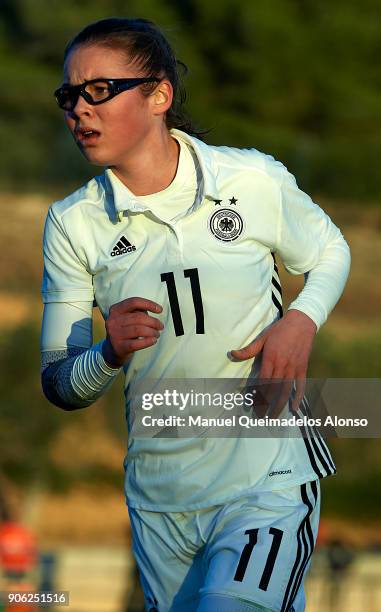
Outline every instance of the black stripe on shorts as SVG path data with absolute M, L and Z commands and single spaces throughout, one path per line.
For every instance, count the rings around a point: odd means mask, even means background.
M 310 521 L 310 517 L 317 501 L 317 484 L 314 482 L 310 484 L 314 500 L 313 504 L 307 495 L 307 483 L 301 485 L 301 496 L 303 501 L 307 508 L 307 512 L 301 522 L 297 531 L 297 550 L 295 560 L 286 589 L 280 612 L 287 612 L 295 598 L 299 588 L 306 568 L 314 548 L 314 543 L 312 530 Z

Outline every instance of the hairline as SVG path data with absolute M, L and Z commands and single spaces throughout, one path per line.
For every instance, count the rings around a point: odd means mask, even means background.
M 65 56 L 63 65 L 63 69 L 64 79 L 67 75 L 67 71 L 66 69 L 67 63 L 72 53 L 81 48 L 102 47 L 117 51 L 119 51 L 116 47 L 106 44 L 102 42 L 92 41 L 86 41 L 86 42 L 75 44 L 69 51 Z M 126 50 L 120 47 L 120 52 L 124 55 L 124 60 L 123 64 L 127 67 L 136 67 L 137 71 L 136 77 L 148 77 L 153 76 L 143 69 L 142 61 L 139 62 L 139 58 L 137 56 L 135 59 L 127 61 L 128 59 Z M 167 79 L 170 83 L 170 79 L 164 74 L 153 75 L 161 80 Z M 98 79 L 105 78 L 113 78 L 102 75 Z

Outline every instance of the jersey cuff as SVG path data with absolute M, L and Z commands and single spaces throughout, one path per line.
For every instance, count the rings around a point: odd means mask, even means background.
M 84 400 L 90 400 L 94 401 L 104 393 L 119 372 L 121 368 L 111 368 L 105 361 L 102 352 L 102 346 L 104 341 L 101 341 L 80 355 L 75 361 L 71 371 L 70 384 L 76 396 Z
M 97 356 L 97 361 L 100 367 L 104 373 L 110 375 L 110 376 L 115 374 L 119 372 L 122 368 L 122 366 L 114 368 L 107 364 L 103 356 L 103 345 L 105 341 L 105 339 L 92 347 L 93 350 L 96 350 Z

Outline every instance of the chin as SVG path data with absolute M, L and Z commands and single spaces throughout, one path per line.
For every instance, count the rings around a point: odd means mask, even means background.
M 103 156 L 95 151 L 90 149 L 81 149 L 81 152 L 87 161 L 91 164 L 97 166 L 108 166 L 109 164 L 109 159 L 104 156 Z

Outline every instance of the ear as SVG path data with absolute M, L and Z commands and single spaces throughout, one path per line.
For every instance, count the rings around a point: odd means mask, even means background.
M 172 85 L 169 80 L 165 79 L 159 83 L 154 91 L 152 96 L 152 100 L 153 114 L 156 115 L 164 114 L 170 107 L 172 103 L 173 97 L 173 89 Z

